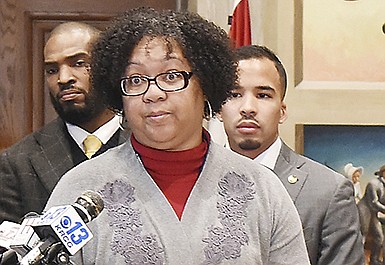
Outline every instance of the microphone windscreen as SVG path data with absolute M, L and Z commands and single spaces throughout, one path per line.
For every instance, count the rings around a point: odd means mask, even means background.
M 96 192 L 92 191 L 88 190 L 90 191 L 86 191 L 79 197 L 78 197 L 74 205 L 73 206 L 81 211 L 79 214 L 80 214 L 85 222 L 88 222 L 92 220 L 97 217 L 104 208 L 104 204 L 103 200 L 100 195 Z

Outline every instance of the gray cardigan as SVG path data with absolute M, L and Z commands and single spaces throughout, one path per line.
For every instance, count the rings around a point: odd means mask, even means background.
M 95 237 L 72 259 L 78 264 L 168 264 L 172 265 L 189 264 L 234 264 L 305 265 L 309 263 L 299 218 L 291 199 L 277 176 L 268 169 L 211 142 L 203 169 L 188 199 L 180 221 L 163 194 L 146 171 L 131 145 L 127 142 L 94 159 L 83 163 L 66 174 L 59 182 L 50 198 L 46 208 L 54 206 L 73 203 L 80 194 L 87 190 L 93 190 L 101 193 L 106 207 L 99 216 L 88 225 Z

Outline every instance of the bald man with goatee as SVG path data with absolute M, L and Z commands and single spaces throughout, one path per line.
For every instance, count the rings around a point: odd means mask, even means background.
M 51 101 L 58 115 L 56 119 L 49 123 L 41 129 L 29 135 L 0 154 L 0 224 L 5 220 L 19 222 L 22 217 L 29 212 L 41 213 L 46 203 L 48 198 L 59 179 L 69 170 L 84 161 L 100 154 L 126 140 L 129 132 L 120 128 L 121 117 L 115 115 L 111 110 L 107 109 L 91 86 L 89 71 L 92 45 L 99 35 L 99 30 L 85 23 L 73 22 L 68 22 L 59 25 L 51 33 L 44 47 L 44 65 L 46 82 L 49 89 Z

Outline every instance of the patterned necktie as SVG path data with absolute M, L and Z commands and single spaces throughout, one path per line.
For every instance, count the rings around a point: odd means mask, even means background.
M 99 150 L 102 145 L 102 143 L 96 136 L 92 135 L 88 135 L 84 141 L 83 142 L 85 153 L 85 154 L 89 159 Z

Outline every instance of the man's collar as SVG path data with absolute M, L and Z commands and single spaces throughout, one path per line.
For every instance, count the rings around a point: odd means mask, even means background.
M 120 126 L 120 116 L 116 115 L 112 118 L 112 119 L 100 127 L 93 133 L 92 134 L 96 136 L 101 140 L 103 144 L 106 144 L 108 141 L 119 128 Z M 65 122 L 68 131 L 71 136 L 79 146 L 83 151 L 83 142 L 86 137 L 91 134 L 78 126 Z
M 273 170 L 276 164 L 282 145 L 282 141 L 281 140 L 278 136 L 277 138 L 272 145 L 270 145 L 268 149 L 267 149 L 255 158 L 254 161 L 255 161 Z

